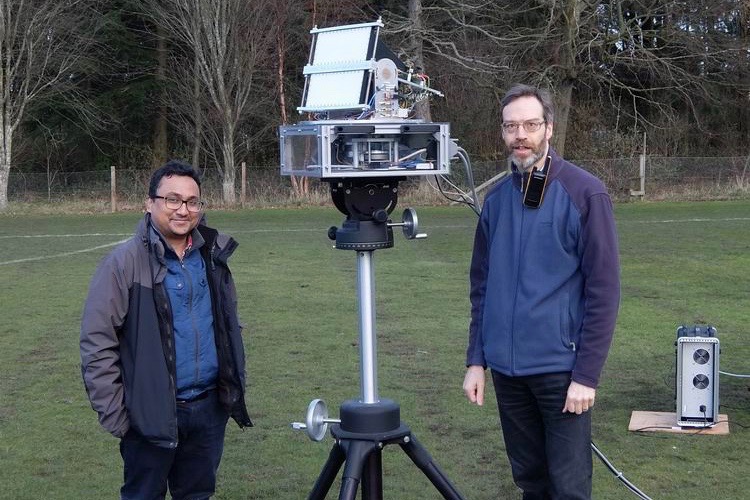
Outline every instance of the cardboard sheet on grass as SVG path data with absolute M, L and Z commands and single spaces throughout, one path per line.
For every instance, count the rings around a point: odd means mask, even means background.
M 717 424 L 711 427 L 681 427 L 677 425 L 677 417 L 675 412 L 636 411 L 632 411 L 631 418 L 628 428 L 629 431 L 650 432 L 666 432 L 690 434 L 725 435 L 729 434 L 729 423 L 727 414 L 720 414 Z

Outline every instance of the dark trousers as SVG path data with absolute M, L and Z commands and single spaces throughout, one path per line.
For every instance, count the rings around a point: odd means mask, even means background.
M 141 500 L 164 499 L 168 488 L 173 500 L 192 499 L 207 499 L 215 492 L 216 476 L 223 450 L 223 445 L 228 414 L 219 403 L 216 391 L 211 391 L 207 397 L 186 403 L 177 402 L 178 446 L 174 449 L 164 448 L 151 444 L 133 430 L 129 431 L 120 443 L 120 450 L 124 463 L 124 483 L 121 489 L 121 500 Z
M 522 377 L 508 377 L 492 370 L 492 374 L 498 405 L 505 444 L 515 484 L 523 490 L 523 500 L 557 500 L 590 499 L 592 486 L 591 419 L 590 411 L 578 415 L 562 411 L 570 382 L 570 373 L 556 373 Z

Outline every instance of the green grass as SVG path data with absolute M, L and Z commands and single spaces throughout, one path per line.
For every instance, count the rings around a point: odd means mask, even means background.
M 719 436 L 627 432 L 633 410 L 674 411 L 674 340 L 677 325 L 704 322 L 717 326 L 722 347 L 721 369 L 737 373 L 750 373 L 747 306 L 750 293 L 750 202 L 621 204 L 616 209 L 621 244 L 623 297 L 616 335 L 594 412 L 594 441 L 625 476 L 654 499 L 744 498 L 750 461 L 750 396 L 748 380 L 721 376 L 721 412 L 730 415 L 731 435 Z M 302 419 L 310 399 L 322 397 L 335 417 L 341 402 L 359 396 L 358 338 L 355 252 L 332 249 L 325 230 L 344 218 L 333 208 L 209 212 L 209 223 L 235 236 L 241 244 L 232 261 L 246 327 L 250 410 L 257 427 L 242 431 L 230 423 L 216 499 L 298 499 L 306 497 L 330 451 L 331 437 L 318 444 L 290 428 L 290 422 Z M 101 430 L 87 401 L 79 375 L 78 332 L 81 309 L 93 268 L 110 247 L 80 252 L 128 237 L 140 217 L 137 213 L 81 215 L 0 215 L 0 485 L 0 499 L 116 498 L 122 476 L 117 441 Z M 397 233 L 395 248 L 375 252 L 379 395 L 400 402 L 402 417 L 467 499 L 520 498 L 512 484 L 492 396 L 481 409 L 466 403 L 461 390 L 468 319 L 467 274 L 476 217 L 465 207 L 420 208 L 419 218 L 428 240 L 406 241 Z M 383 451 L 385 496 L 397 499 L 431 499 L 439 496 L 396 445 Z M 636 498 L 595 459 L 594 499 Z

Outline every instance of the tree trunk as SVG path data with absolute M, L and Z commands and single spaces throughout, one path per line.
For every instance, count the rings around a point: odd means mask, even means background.
M 411 24 L 411 30 L 409 36 L 409 52 L 414 64 L 416 71 L 426 73 L 425 63 L 423 53 L 422 0 L 409 0 L 408 8 L 409 10 L 409 17 Z M 431 121 L 431 112 L 429 103 L 429 99 L 425 99 L 415 104 L 415 118 Z
M 0 144 L 0 211 L 5 211 L 8 206 L 8 194 L 9 174 L 11 166 L 11 157 L 12 131 L 9 127 L 5 127 L 2 132 L 3 134 L 2 140 Z
M 565 11 L 563 31 L 563 38 L 560 48 L 560 58 L 559 62 L 561 69 L 558 78 L 558 85 L 555 90 L 556 112 L 555 110 L 553 144 L 557 152 L 562 156 L 564 155 L 568 122 L 572 101 L 572 92 L 574 83 L 577 79 L 576 50 L 577 37 L 580 30 L 580 20 L 585 4 L 582 0 L 567 0 L 564 5 Z
M 235 179 L 235 175 L 234 168 L 224 169 L 224 175 L 222 179 L 222 191 L 223 199 L 225 206 L 230 207 L 236 205 Z
M 565 146 L 569 116 L 571 107 L 573 82 L 563 82 L 558 88 L 555 97 L 555 110 L 554 127 L 552 141 L 553 146 L 559 155 L 564 156 Z
M 750 47 L 750 2 L 746 1 L 742 3 L 742 11 L 739 30 L 740 36 L 740 43 L 745 47 Z M 744 136 L 744 144 L 750 144 L 750 106 L 746 104 L 739 107 L 739 123 Z M 746 93 L 746 100 L 750 103 L 750 93 Z M 740 51 L 738 58 L 741 62 L 742 54 Z M 748 151 L 748 158 L 750 161 L 750 151 Z M 746 162 L 746 170 L 748 165 Z
M 224 204 L 229 207 L 234 206 L 236 202 L 235 177 L 234 148 L 234 131 L 230 126 L 226 126 L 223 136 L 222 150 L 223 156 L 223 168 L 221 169 L 222 177 L 222 194 Z
M 153 139 L 152 166 L 156 168 L 166 162 L 168 154 L 168 142 L 167 97 L 166 76 L 167 55 L 166 34 L 163 26 L 157 26 L 157 58 L 158 62 L 156 78 L 159 89 L 158 107 L 155 119 Z
M 200 168 L 200 156 L 202 144 L 203 122 L 201 104 L 201 83 L 198 71 L 198 56 L 196 53 L 194 60 L 193 83 L 193 121 L 194 125 L 193 138 L 192 165 L 196 168 Z
M 286 19 L 281 10 L 279 10 L 278 30 L 276 35 L 277 55 L 277 91 L 279 96 L 280 114 L 281 125 L 286 125 L 288 122 L 288 117 L 286 105 L 286 100 L 284 80 L 286 45 L 285 27 Z M 298 180 L 296 176 L 292 175 L 290 179 L 293 191 L 299 198 L 302 192 L 302 183 Z M 277 4 L 277 8 L 283 8 L 281 4 Z
M 286 101 L 284 81 L 284 64 L 285 66 L 286 38 L 280 29 L 277 38 L 277 53 L 278 69 L 277 73 L 278 81 L 278 89 L 280 104 L 281 125 L 286 125 L 288 121 L 286 105 Z

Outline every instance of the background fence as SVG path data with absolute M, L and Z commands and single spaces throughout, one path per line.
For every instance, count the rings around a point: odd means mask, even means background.
M 616 201 L 625 201 L 636 196 L 654 200 L 672 199 L 679 200 L 697 200 L 738 198 L 750 196 L 750 157 L 708 157 L 704 158 L 646 157 L 586 160 L 572 160 L 603 180 Z M 10 201 L 26 203 L 93 202 L 109 205 L 111 192 L 111 174 L 109 170 L 82 172 L 11 172 L 8 193 Z M 256 207 L 317 203 L 326 203 L 328 199 L 328 185 L 311 178 L 308 192 L 304 195 L 295 194 L 289 178 L 280 176 L 278 166 L 247 166 L 246 171 L 245 200 L 242 199 L 241 170 L 236 171 L 237 204 Z M 118 209 L 140 209 L 147 194 L 151 169 L 116 168 L 116 196 Z M 446 201 L 436 190 L 429 189 L 417 178 L 409 178 L 401 187 L 402 197 L 412 202 L 438 203 Z M 212 206 L 223 206 L 221 178 L 217 169 L 205 169 L 202 189 L 204 196 Z M 478 186 L 506 168 L 505 163 L 479 162 L 472 165 L 474 182 Z M 468 189 L 466 171 L 460 163 L 453 162 L 451 180 L 461 188 Z M 639 193 L 641 186 L 641 170 L 644 174 L 643 193 Z

